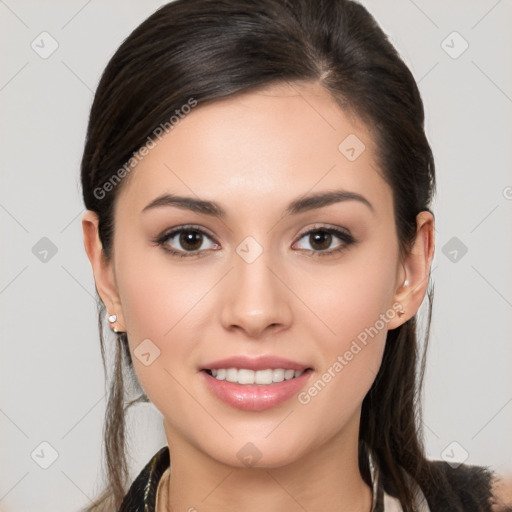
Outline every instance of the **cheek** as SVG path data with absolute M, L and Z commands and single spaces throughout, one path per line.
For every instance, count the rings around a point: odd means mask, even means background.
M 324 342 L 319 345 L 332 357 L 333 351 L 347 351 L 352 340 L 359 338 L 363 342 L 369 328 L 376 338 L 375 328 L 385 337 L 388 322 L 395 316 L 396 312 L 392 307 L 395 286 L 398 255 L 398 248 L 391 244 L 376 241 L 367 244 L 352 252 L 347 252 L 339 261 L 331 265 L 318 264 L 315 268 L 310 268 L 302 273 L 301 279 L 296 281 L 296 286 L 300 288 L 299 295 L 308 298 L 304 301 L 310 311 L 316 313 L 309 324 L 317 333 L 317 338 L 321 331 Z M 384 325 L 381 318 L 385 315 Z
M 298 397 L 299 403 L 312 409 L 313 417 L 326 416 L 321 411 L 332 408 L 343 415 L 355 412 L 375 379 L 380 366 L 385 345 L 389 322 L 395 318 L 397 312 L 392 306 L 398 254 L 392 245 L 369 244 L 364 250 L 354 252 L 354 256 L 348 256 L 338 265 L 316 272 L 314 282 L 316 293 L 310 293 L 308 301 L 309 309 L 319 315 L 303 323 L 310 339 L 315 339 L 320 362 L 318 374 L 311 385 Z M 330 412 L 324 420 L 328 422 L 330 417 L 334 423 L 341 419 Z M 314 279 L 304 282 L 311 287 Z
M 199 315 L 204 315 L 199 300 L 207 291 L 205 284 L 209 280 L 198 282 L 187 278 L 183 273 L 171 272 L 154 265 L 138 272 L 130 272 L 118 282 L 123 298 L 123 308 L 134 369 L 139 383 L 153 404 L 167 417 L 187 423 L 185 411 L 192 409 L 195 416 L 200 415 L 202 411 L 191 408 L 190 397 L 184 390 L 183 386 L 191 376 L 192 366 L 189 364 L 192 348 L 201 337 L 198 333 Z M 193 420 L 193 414 L 188 422 Z
M 153 337 L 157 340 L 164 340 L 173 337 L 174 333 L 190 323 L 194 315 L 194 309 L 214 282 L 207 270 L 203 272 L 196 267 L 185 264 L 181 267 L 175 263 L 170 263 L 164 255 L 160 254 L 158 249 L 151 248 L 120 257 L 116 262 L 118 287 L 122 302 L 122 307 L 128 333 L 134 341 Z
M 184 366 L 183 362 L 189 360 L 191 351 L 195 344 L 195 339 L 199 340 L 206 302 L 202 299 L 215 282 L 206 269 L 204 273 L 196 270 L 185 271 L 175 264 L 171 265 L 165 258 L 151 256 L 157 251 L 153 250 L 144 254 L 134 251 L 118 258 L 116 262 L 116 278 L 135 371 L 142 386 L 152 400 L 159 390 L 163 382 L 173 382 L 166 370 L 178 377 Z M 150 354 L 151 365 L 146 365 L 147 360 L 138 357 L 142 351 Z
M 324 441 L 333 435 L 357 413 L 363 400 L 373 383 L 381 365 L 386 340 L 388 322 L 395 317 L 397 311 L 388 307 L 388 303 L 384 298 L 388 293 L 389 286 L 386 279 L 374 280 L 372 273 L 360 275 L 357 279 L 347 276 L 331 294 L 320 294 L 314 307 L 323 312 L 325 323 L 329 325 L 329 332 L 316 321 L 317 329 L 309 331 L 309 338 L 317 340 L 316 347 L 320 362 L 312 379 L 308 385 L 297 397 L 298 402 L 303 410 L 312 431 L 316 431 Z M 331 281 L 331 288 L 337 283 Z

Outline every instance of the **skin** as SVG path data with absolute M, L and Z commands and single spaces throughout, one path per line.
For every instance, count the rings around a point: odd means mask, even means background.
M 115 208 L 115 225 L 112 259 L 104 259 L 97 231 L 97 216 L 88 210 L 83 217 L 84 244 L 93 269 L 97 289 L 109 313 L 117 314 L 116 328 L 127 332 L 132 353 L 148 337 L 161 352 L 149 367 L 133 357 L 134 368 L 144 391 L 162 414 L 172 462 L 172 478 L 160 480 L 158 510 L 240 511 L 371 510 L 371 491 L 360 475 L 356 456 L 361 404 L 380 366 L 387 333 L 415 315 L 424 297 L 434 249 L 434 219 L 428 211 L 417 215 L 417 236 L 410 253 L 400 258 L 390 186 L 380 176 L 372 135 L 363 123 L 345 113 L 318 83 L 277 84 L 196 107 L 140 162 L 122 186 Z M 306 405 L 293 397 L 280 406 L 259 412 L 240 411 L 221 402 L 205 387 L 199 368 L 210 362 L 234 355 L 275 355 L 301 362 L 313 368 L 305 390 L 320 378 L 365 328 L 372 326 L 398 302 L 406 314 L 393 316 L 356 356 Z M 171 228 L 191 224 L 199 226 L 207 233 L 200 248 L 204 256 L 183 258 L 171 256 L 153 240 Z M 373 208 L 353 199 L 292 215 L 283 215 L 290 202 L 307 194 L 342 189 L 363 195 Z M 228 212 L 223 219 L 171 206 L 141 210 L 163 192 L 216 201 Z M 337 227 L 350 231 L 356 243 L 347 245 L 335 235 L 325 244 L 331 255 L 319 255 L 319 244 L 303 233 L 312 228 Z M 248 235 L 254 238 L 264 251 L 253 263 L 247 263 L 235 250 Z M 365 143 L 365 150 L 352 162 L 337 147 L 351 133 Z M 247 468 L 236 454 L 250 441 L 262 455 L 253 467 Z M 187 251 L 176 236 L 166 242 L 176 250 Z

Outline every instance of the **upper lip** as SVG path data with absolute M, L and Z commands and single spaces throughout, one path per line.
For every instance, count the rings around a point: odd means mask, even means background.
M 201 368 L 202 370 L 223 369 L 231 368 L 256 370 L 275 369 L 289 369 L 303 371 L 311 367 L 309 365 L 283 358 L 269 355 L 251 358 L 246 356 L 236 356 L 223 359 L 212 362 L 205 365 Z

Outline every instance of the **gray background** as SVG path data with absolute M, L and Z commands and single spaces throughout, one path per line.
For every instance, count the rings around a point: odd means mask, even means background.
M 2 115 L 0 213 L 2 231 L 0 289 L 2 316 L 0 432 L 0 511 L 72 511 L 83 505 L 102 487 L 101 439 L 105 392 L 96 321 L 95 289 L 91 269 L 83 248 L 80 218 L 83 212 L 79 183 L 79 166 L 89 110 L 100 73 L 121 41 L 147 16 L 165 2 L 154 0 L 80 0 L 56 1 L 0 0 L 0 36 L 4 54 L 0 78 L 0 102 Z M 512 345 L 511 341 L 512 313 L 512 220 L 512 1 L 368 0 L 363 2 L 390 36 L 418 80 L 426 108 L 428 135 L 435 153 L 439 191 L 434 205 L 437 223 L 436 255 L 432 266 L 436 293 L 428 365 L 424 394 L 426 446 L 429 457 L 492 466 L 503 474 L 512 474 Z M 165 444 L 160 415 L 151 404 L 138 405 L 130 416 L 131 473 L 134 477 L 155 451 Z

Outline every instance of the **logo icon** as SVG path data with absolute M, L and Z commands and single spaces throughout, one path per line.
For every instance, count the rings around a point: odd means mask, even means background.
M 57 459 L 59 455 L 58 453 L 49 442 L 43 441 L 33 450 L 31 454 L 31 458 L 43 469 L 48 469 Z
M 249 264 L 255 261 L 263 252 L 263 248 L 252 236 L 248 236 L 237 246 L 236 250 L 237 254 Z
M 134 350 L 134 354 L 139 360 L 142 364 L 146 366 L 150 366 L 160 355 L 160 350 L 156 344 L 149 339 L 144 339 Z
M 441 458 L 449 464 L 454 469 L 458 467 L 465 462 L 469 458 L 469 454 L 459 442 L 453 441 L 443 450 L 441 454 Z
M 43 263 L 47 263 L 56 254 L 58 250 L 56 245 L 47 237 L 42 237 L 32 248 L 32 253 Z
M 364 152 L 366 148 L 364 143 L 354 134 L 350 134 L 339 144 L 338 149 L 349 161 L 353 162 Z
M 453 237 L 442 247 L 442 251 L 448 259 L 454 263 L 458 263 L 465 255 L 468 251 L 468 247 L 457 237 Z
M 47 59 L 58 49 L 59 45 L 53 36 L 47 32 L 43 30 L 31 43 L 31 48 L 43 59 Z
M 462 35 L 456 31 L 452 31 L 441 43 L 441 48 L 453 59 L 457 59 L 466 51 L 469 46 L 469 44 L 466 39 L 464 39 Z
M 261 451 L 252 443 L 248 441 L 237 453 L 237 458 L 247 467 L 252 467 L 261 459 L 262 455 Z

